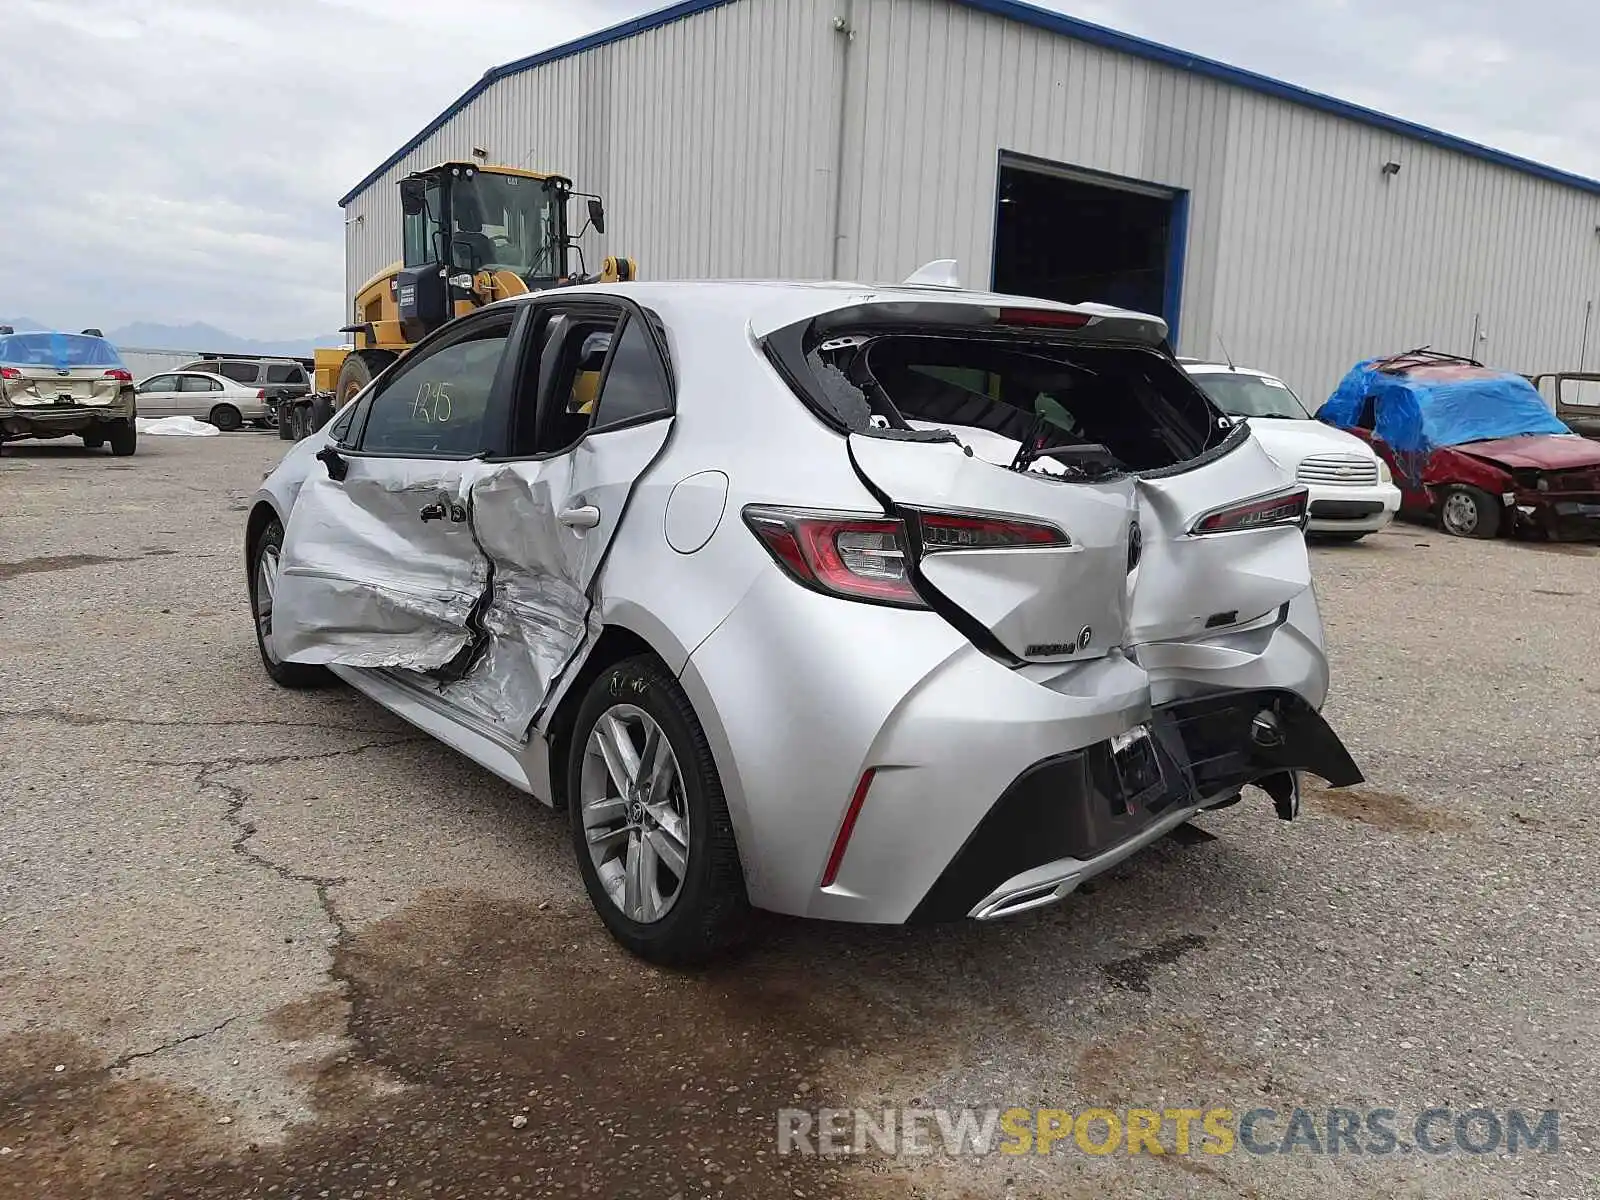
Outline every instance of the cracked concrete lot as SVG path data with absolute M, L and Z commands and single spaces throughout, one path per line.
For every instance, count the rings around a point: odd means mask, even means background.
M 1314 556 L 1336 680 L 1328 714 L 1369 776 L 1360 789 L 1309 792 L 1305 819 L 1284 825 L 1257 795 L 1166 840 L 1058 908 L 998 925 L 886 931 L 765 920 L 744 959 L 695 976 L 646 969 L 609 943 L 582 894 L 560 816 L 544 810 L 344 688 L 298 695 L 274 690 L 259 669 L 246 610 L 240 544 L 247 500 L 284 445 L 264 434 L 147 440 L 132 460 L 35 443 L 6 448 L 0 470 L 0 1197 L 960 1196 L 1339 1197 L 1595 1197 L 1600 975 L 1589 902 L 1600 879 L 1600 825 L 1593 808 L 1600 740 L 1600 630 L 1589 617 L 1600 565 L 1592 549 L 1459 542 L 1413 526 Z M 1068 1140 L 1048 1155 L 780 1157 L 777 1109 L 948 1107 L 1372 1109 L 1560 1109 L 1555 1153 L 1087 1155 Z

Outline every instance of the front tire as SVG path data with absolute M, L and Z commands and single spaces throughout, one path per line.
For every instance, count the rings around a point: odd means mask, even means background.
M 1483 539 L 1492 539 L 1498 535 L 1501 521 L 1501 508 L 1495 497 L 1479 488 L 1466 485 L 1451 485 L 1441 490 L 1438 504 L 1439 523 L 1444 532 L 1459 537 Z
M 106 436 L 114 456 L 132 456 L 137 450 L 137 429 L 132 419 L 122 419 L 110 423 L 106 431 Z
M 212 409 L 207 421 L 222 431 L 227 432 L 235 431 L 241 428 L 243 423 L 242 416 L 239 410 L 231 405 L 219 404 Z
M 288 663 L 278 660 L 270 648 L 271 623 L 283 541 L 283 526 L 274 518 L 262 532 L 252 553 L 249 579 L 251 605 L 259 654 L 266 672 L 274 682 L 286 688 L 300 690 L 326 686 L 334 680 L 330 671 L 319 665 Z
M 638 957 L 666 967 L 702 964 L 734 948 L 748 927 L 749 909 L 743 873 L 719 776 L 705 734 L 683 689 L 654 658 L 639 656 L 606 669 L 591 686 L 579 710 L 568 752 L 567 784 L 573 841 L 579 868 L 592 903 L 614 939 Z

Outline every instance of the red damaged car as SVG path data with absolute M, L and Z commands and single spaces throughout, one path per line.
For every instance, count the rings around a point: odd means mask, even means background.
M 1554 540 L 1600 540 L 1600 444 L 1574 434 L 1554 413 L 1524 376 L 1490 369 L 1473 360 L 1423 350 L 1362 362 L 1353 368 L 1317 413 L 1319 419 L 1366 439 L 1388 464 L 1402 493 L 1402 514 L 1435 518 L 1448 534 L 1489 539 L 1503 533 L 1528 532 Z

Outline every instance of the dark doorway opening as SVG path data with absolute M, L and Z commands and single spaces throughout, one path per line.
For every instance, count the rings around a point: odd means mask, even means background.
M 1096 301 L 1162 316 L 1176 334 L 1182 266 L 1186 194 L 1135 182 L 1104 178 L 1062 167 L 1028 163 L 1006 156 L 1000 164 L 994 264 L 994 288 L 1000 292 L 1072 302 Z

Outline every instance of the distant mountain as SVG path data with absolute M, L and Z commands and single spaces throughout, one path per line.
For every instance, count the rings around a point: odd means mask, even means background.
M 267 340 L 246 338 L 201 322 L 177 325 L 139 321 L 117 328 L 104 330 L 106 337 L 120 348 L 130 347 L 176 350 L 188 352 L 228 352 L 270 356 L 309 357 L 316 346 L 338 346 L 344 343 L 343 335 L 333 334 L 295 339 Z M 51 328 L 25 317 L 9 318 L 0 317 L 0 325 L 10 325 L 18 332 L 42 331 Z
M 309 357 L 314 346 L 337 346 L 343 344 L 343 336 L 336 334 L 296 339 L 266 340 L 246 338 L 201 322 L 184 325 L 171 325 L 149 322 L 134 322 L 119 328 L 106 330 L 106 337 L 120 347 L 133 347 L 240 353 L 259 355 Z

